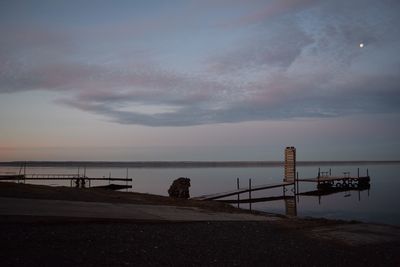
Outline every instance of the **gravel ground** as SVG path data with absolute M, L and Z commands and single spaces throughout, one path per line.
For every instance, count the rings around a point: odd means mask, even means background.
M 0 266 L 141 266 L 400 266 L 400 249 L 399 228 L 386 226 L 382 232 L 377 225 L 373 227 L 379 231 L 372 231 L 367 224 L 352 224 L 348 222 L 312 219 L 285 219 L 267 222 L 198 222 L 172 223 L 147 221 L 143 222 L 115 219 L 93 219 L 53 217 L 7 216 L 0 216 Z M 20 198 L 71 200 L 94 202 L 125 203 L 198 207 L 214 211 L 233 212 L 245 212 L 226 204 L 208 201 L 177 200 L 165 197 L 146 194 L 114 192 L 98 190 L 26 185 L 11 183 L 0 183 L 0 196 Z M 354 225 L 351 234 L 357 234 L 374 240 L 383 241 L 372 243 L 346 243 L 337 238 L 338 233 L 346 236 Z M 329 229 L 323 231 L 316 232 L 315 229 Z M 339 227 L 340 231 L 330 231 Z M 393 235 L 393 239 L 387 238 Z
M 1 255 L 0 266 L 172 266 L 332 266 L 400 266 L 400 243 L 388 243 L 359 246 L 351 246 L 328 240 L 312 238 L 306 228 L 301 229 L 280 226 L 271 222 L 207 222 L 185 223 L 147 223 L 112 221 L 48 221 L 42 220 L 36 221 L 12 222 L 6 218 L 1 218 L 0 247 Z

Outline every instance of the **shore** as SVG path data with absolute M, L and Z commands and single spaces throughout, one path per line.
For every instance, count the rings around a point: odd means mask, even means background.
M 14 167 L 19 168 L 24 166 L 31 167 L 70 167 L 78 168 L 82 167 L 93 168 L 108 168 L 112 167 L 127 168 L 201 168 L 224 167 L 280 167 L 284 166 L 284 161 L 12 161 L 8 162 L 0 162 L 0 166 L 5 167 Z M 383 165 L 400 164 L 400 161 L 396 160 L 382 161 L 366 161 L 359 160 L 357 161 L 296 161 L 297 166 L 330 166 L 353 165 Z
M 1 266 L 147 266 L 280 266 L 285 265 L 308 266 L 318 265 L 331 266 L 400 266 L 400 231 L 399 227 L 319 219 L 301 219 L 269 214 L 253 214 L 222 203 L 211 201 L 178 200 L 167 197 L 136 193 L 116 192 L 103 190 L 40 186 L 11 183 L 0 183 L 0 197 L 10 203 L 22 203 L 27 200 L 34 206 L 38 203 L 82 203 L 82 205 L 115 205 L 111 207 L 151 207 L 155 214 L 171 209 L 176 209 L 183 214 L 190 212 L 198 219 L 197 215 L 216 216 L 217 220 L 190 220 L 192 219 L 175 221 L 162 216 L 158 219 L 138 220 L 134 217 L 126 218 L 121 217 L 56 216 L 47 210 L 47 216 L 37 216 L 7 213 L 5 208 L 0 216 L 0 222 L 2 229 L 0 233 Z M 231 221 L 226 218 L 237 218 L 228 216 L 217 217 L 222 213 L 246 219 L 238 221 Z M 25 204 L 13 210 L 26 208 Z M 264 217 L 259 221 L 250 219 Z

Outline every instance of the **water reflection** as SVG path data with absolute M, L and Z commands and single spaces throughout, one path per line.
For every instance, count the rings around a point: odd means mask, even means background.
M 290 197 L 292 198 L 285 198 L 284 203 L 285 201 L 285 214 L 288 216 L 297 216 L 297 209 L 296 198 L 294 197 Z
M 285 208 L 285 215 L 290 216 L 298 216 L 298 205 L 300 202 L 300 197 L 318 197 L 318 204 L 321 205 L 323 197 L 331 195 L 339 195 L 344 193 L 343 197 L 350 197 L 352 192 L 356 192 L 358 196 L 358 201 L 361 201 L 361 191 L 367 191 L 369 196 L 371 186 L 370 184 L 360 183 L 361 184 L 345 187 L 319 187 L 315 190 L 312 190 L 304 192 L 296 192 L 296 187 L 283 187 L 282 194 L 268 197 L 254 198 L 240 198 L 239 193 L 236 199 L 224 199 L 219 201 L 233 204 L 237 204 L 237 207 L 246 208 L 251 209 L 251 204 L 256 203 L 264 203 L 283 200 Z M 242 205 L 241 204 L 249 205 L 247 207 Z

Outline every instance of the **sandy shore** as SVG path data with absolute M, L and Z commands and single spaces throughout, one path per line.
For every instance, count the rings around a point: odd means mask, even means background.
M 0 266 L 184 266 L 321 266 L 400 266 L 400 231 L 398 227 L 327 220 L 286 218 L 282 216 L 264 215 L 279 219 L 260 221 L 208 221 L 194 222 L 190 221 L 174 222 L 152 220 L 140 221 L 134 219 L 39 216 L 4 215 L 0 216 L 0 249 L 1 253 Z M 141 205 L 166 206 L 199 209 L 204 212 L 241 214 L 246 212 L 222 203 L 199 201 L 182 201 L 160 196 L 134 193 L 112 192 L 100 190 L 37 186 L 9 183 L 0 183 L 0 197 L 7 199 L 58 200 L 69 201 L 136 204 Z

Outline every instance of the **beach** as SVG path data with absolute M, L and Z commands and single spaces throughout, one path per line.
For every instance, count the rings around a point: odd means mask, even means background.
M 354 222 L 307 218 L 301 219 L 257 212 L 252 214 L 248 211 L 237 209 L 229 205 L 212 201 L 199 201 L 172 199 L 168 197 L 137 193 L 115 192 L 103 190 L 40 186 L 11 183 L 0 183 L 0 197 L 13 203 L 27 199 L 34 208 L 36 203 L 68 203 L 75 202 L 84 205 L 102 205 L 107 203 L 115 206 L 142 207 L 141 211 L 151 210 L 156 216 L 144 220 L 137 217 L 124 218 L 124 216 L 61 216 L 54 213 L 45 216 L 13 214 L 3 207 L 1 211 L 0 219 L 2 230 L 0 235 L 2 256 L 2 266 L 122 266 L 267 266 L 295 265 L 304 266 L 322 265 L 331 266 L 400 266 L 400 231 L 398 227 Z M 177 209 L 179 215 L 191 214 L 185 219 L 176 220 L 165 215 L 167 209 Z M 203 213 L 206 219 L 198 219 Z M 36 209 L 28 208 L 32 212 Z M 241 218 L 233 220 L 228 218 Z

